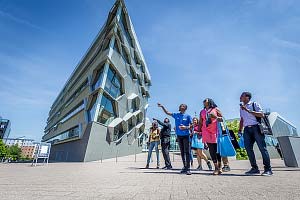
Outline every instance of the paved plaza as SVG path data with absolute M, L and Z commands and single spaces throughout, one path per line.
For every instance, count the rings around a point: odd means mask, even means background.
M 248 169 L 248 161 L 231 161 L 232 171 L 219 176 L 212 176 L 209 171 L 193 171 L 193 176 L 180 175 L 179 170 L 182 166 L 178 155 L 172 156 L 174 170 L 170 170 L 154 169 L 155 163 L 150 164 L 151 169 L 144 169 L 146 156 L 144 153 L 136 156 L 129 156 L 116 159 L 104 160 L 103 162 L 75 163 L 50 163 L 47 165 L 39 165 L 31 168 L 30 164 L 0 164 L 0 200 L 13 199 L 73 199 L 165 199 L 253 199 L 257 200 L 264 199 L 282 199 L 287 200 L 300 198 L 300 169 L 290 168 L 285 168 L 282 160 L 272 160 L 275 175 L 273 177 L 249 176 L 243 175 L 244 171 Z

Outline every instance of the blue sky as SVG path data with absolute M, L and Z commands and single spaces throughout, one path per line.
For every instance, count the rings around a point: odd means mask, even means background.
M 239 96 L 242 91 L 247 90 L 252 92 L 255 100 L 259 101 L 264 107 L 276 111 L 300 128 L 299 100 L 300 94 L 300 25 L 300 2 L 291 0 L 200 1 L 196 0 L 184 1 L 171 1 L 153 0 L 149 1 L 127 0 L 126 3 L 152 77 L 151 97 L 148 116 L 163 118 L 163 114 L 156 106 L 156 102 L 161 102 L 171 111 L 177 111 L 178 105 L 183 102 L 188 104 L 190 114 L 199 113 L 204 98 L 209 97 L 213 98 L 222 110 L 226 118 L 234 118 L 239 116 Z M 24 136 L 39 140 L 42 136 L 50 106 L 75 67 L 88 48 L 105 21 L 114 0 L 43 0 L 0 0 L 0 115 L 12 121 L 12 137 Z

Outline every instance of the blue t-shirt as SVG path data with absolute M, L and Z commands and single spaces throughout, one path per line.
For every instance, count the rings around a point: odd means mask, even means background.
M 185 130 L 180 130 L 179 127 L 181 125 L 188 126 L 192 123 L 192 119 L 190 115 L 186 114 L 178 113 L 172 113 L 172 116 L 175 120 L 176 134 L 179 136 L 185 136 L 190 134 L 190 130 L 189 129 Z

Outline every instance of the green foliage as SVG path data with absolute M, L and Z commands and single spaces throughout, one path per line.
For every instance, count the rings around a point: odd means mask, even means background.
M 20 147 L 16 144 L 17 145 L 13 145 L 9 147 L 8 148 L 8 156 L 6 157 L 10 157 L 13 161 L 19 160 L 21 158 L 21 154 L 22 152 Z
M 28 157 L 29 156 L 23 157 L 22 155 L 22 151 L 20 147 L 16 144 L 17 145 L 7 146 L 5 145 L 1 139 L 0 140 L 0 159 L 4 158 L 5 159 L 9 159 L 13 161 L 29 161 L 33 159 Z
M 237 136 L 239 128 L 239 120 L 234 120 L 232 121 L 227 121 L 226 123 L 228 128 L 233 131 L 236 135 Z
M 227 121 L 226 123 L 228 128 L 233 131 L 236 137 L 237 138 L 238 138 L 239 124 L 239 120 L 235 120 L 231 121 Z M 237 153 L 236 158 L 238 160 L 247 160 L 248 158 L 247 153 L 245 149 L 237 149 L 236 152 Z
M 248 158 L 247 153 L 245 149 L 237 149 L 236 152 L 237 153 L 236 158 L 238 160 L 248 160 Z
M 6 157 L 7 153 L 7 148 L 1 139 L 0 140 L 0 158 Z

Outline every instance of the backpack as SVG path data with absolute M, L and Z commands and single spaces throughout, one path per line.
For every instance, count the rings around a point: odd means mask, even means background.
M 273 135 L 271 127 L 267 116 L 265 114 L 264 117 L 260 118 L 261 117 L 256 117 L 261 134 L 269 135 Z M 256 102 L 254 102 L 252 103 L 253 111 L 256 111 L 254 103 Z

